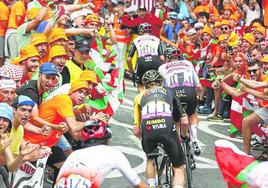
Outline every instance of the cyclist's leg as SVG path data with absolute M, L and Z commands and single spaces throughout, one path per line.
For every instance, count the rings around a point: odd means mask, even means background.
M 184 182 L 184 169 L 183 165 L 179 167 L 173 167 L 173 171 L 174 175 L 172 183 L 173 187 L 174 188 L 183 188 Z
M 148 157 L 147 156 L 146 169 L 146 174 L 147 180 L 149 187 L 154 187 L 156 186 L 155 171 L 153 163 L 153 159 Z M 152 153 L 157 146 L 157 142 L 154 143 L 155 140 L 146 136 L 143 133 L 142 138 L 142 145 L 143 151 L 147 154 L 148 154 Z
M 170 135 L 163 135 L 161 141 L 162 139 L 162 143 L 164 146 L 165 151 L 170 159 L 171 162 L 174 169 L 174 173 L 172 185 L 174 187 L 178 186 L 182 186 L 183 188 L 184 182 L 184 168 L 183 163 L 184 165 L 184 159 L 183 150 L 181 144 L 176 140 L 178 140 L 178 136 L 176 131 L 172 131 Z

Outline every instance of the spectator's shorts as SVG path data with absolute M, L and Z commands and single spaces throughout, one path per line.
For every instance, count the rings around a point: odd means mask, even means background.
M 68 150 L 72 148 L 70 144 L 64 135 L 62 135 L 57 144 L 58 148 L 59 147 L 64 151 Z
M 263 123 L 264 124 L 268 124 L 268 108 L 266 107 L 262 107 L 255 111 L 255 113 L 262 119 Z
M 5 41 L 4 37 L 0 36 L 0 58 L 4 57 L 4 43 Z

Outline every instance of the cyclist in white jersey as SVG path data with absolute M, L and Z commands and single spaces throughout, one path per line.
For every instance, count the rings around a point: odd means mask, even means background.
M 174 91 L 176 96 L 180 98 L 181 102 L 187 104 L 186 112 L 189 117 L 190 125 L 190 136 L 193 144 L 194 150 L 194 154 L 198 156 L 201 154 L 201 149 L 198 143 L 197 134 L 197 130 L 198 118 L 196 110 L 197 104 L 197 94 L 196 90 L 200 90 L 201 86 L 198 76 L 193 67 L 192 63 L 186 60 L 179 60 L 181 54 L 179 50 L 171 47 L 168 47 L 165 51 L 165 58 L 167 63 L 160 66 L 158 71 L 164 78 L 165 82 L 165 86 L 170 87 Z
M 142 83 L 142 75 L 149 70 L 158 70 L 158 67 L 161 65 L 164 58 L 162 47 L 161 42 L 160 44 L 160 39 L 152 35 L 151 36 L 152 27 L 151 29 L 151 24 L 147 23 L 143 23 L 139 25 L 138 30 L 140 36 L 139 36 L 135 39 L 131 49 L 128 55 L 127 61 L 129 69 L 129 72 L 133 75 L 134 72 L 131 61 L 136 51 L 138 56 L 136 68 L 136 76 L 135 74 L 138 90 L 138 91 L 142 91 L 144 89 Z
M 95 188 L 99 187 L 106 176 L 116 169 L 123 174 L 123 175 L 133 187 L 138 188 L 142 188 L 149 187 L 142 181 L 141 181 L 137 174 L 131 167 L 126 157 L 119 151 L 110 146 L 97 144 L 96 143 L 91 146 L 84 149 L 80 149 L 73 152 L 66 160 L 61 168 L 57 178 L 57 182 L 54 188 L 63 188 L 78 187 Z

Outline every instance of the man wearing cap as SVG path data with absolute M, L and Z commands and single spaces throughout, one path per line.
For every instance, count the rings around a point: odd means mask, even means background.
M 11 105 L 12 104 L 14 99 L 16 96 L 16 91 L 15 93 L 16 88 L 16 84 L 15 81 L 11 80 L 0 80 L 0 100 L 1 104 L 3 102 L 9 104 L 7 105 Z
M 24 85 L 19 89 L 17 90 L 17 94 L 20 95 L 25 95 L 31 98 L 38 106 L 41 104 L 42 100 L 42 96 L 44 92 L 48 92 L 50 90 L 55 86 L 55 82 L 59 73 L 57 67 L 53 63 L 49 62 L 42 64 L 40 67 L 38 78 L 37 80 L 30 80 Z
M 94 48 L 94 41 L 95 41 L 98 39 L 96 38 L 101 39 L 102 43 L 104 43 L 107 45 L 113 45 L 117 43 L 117 41 L 114 29 L 109 16 L 106 15 L 105 19 L 105 23 L 106 23 L 109 29 L 110 37 L 104 36 L 100 36 L 94 37 L 93 43 L 91 45 L 92 48 Z M 93 29 L 94 31 L 98 33 L 100 29 L 102 24 L 98 16 L 94 14 L 90 14 L 86 17 L 84 25 L 86 29 Z M 102 46 L 102 48 L 106 49 L 105 46 Z
M 20 66 L 23 70 L 23 76 L 20 82 L 21 86 L 23 84 L 30 79 L 30 74 L 36 71 L 36 70 L 39 66 L 40 62 L 39 63 L 40 57 L 39 53 L 35 47 L 36 46 L 30 45 L 25 45 L 20 51 L 20 60 L 19 64 Z
M 178 14 L 175 12 L 169 12 L 167 18 L 164 22 L 160 30 L 160 34 L 166 37 L 167 37 L 168 40 L 175 41 L 177 40 L 177 35 L 180 29 L 180 23 L 178 23 Z
M 24 127 L 29 120 L 35 103 L 28 97 L 23 95 L 21 95 L 17 97 L 16 98 L 13 103 L 12 106 L 14 109 L 14 118 L 12 122 L 12 126 L 10 134 L 10 137 L 13 139 L 11 143 L 11 150 L 14 155 L 18 155 L 19 154 L 20 146 L 22 143 L 23 142 L 24 130 L 23 125 Z
M 204 28 L 204 24 L 202 22 L 198 22 L 194 24 L 194 29 L 196 30 L 198 34 L 202 34 L 203 33 L 202 31 Z
M 76 28 L 83 28 L 84 26 L 84 22 L 86 18 L 87 15 L 89 14 L 93 14 L 93 12 L 91 10 L 87 9 L 83 9 L 78 11 L 73 12 L 70 16 L 70 18 L 72 22 L 73 27 Z
M 30 36 L 30 41 L 32 45 L 34 45 L 39 53 L 40 57 L 40 63 L 43 63 L 48 61 L 48 51 L 49 47 L 46 35 L 43 33 L 35 33 Z
M 86 69 L 84 65 L 88 59 L 90 59 L 89 53 L 90 49 L 90 42 L 88 39 L 78 36 L 77 38 L 76 36 L 75 46 L 75 50 L 74 57 L 70 60 L 66 62 L 66 67 L 68 68 L 68 72 L 64 72 L 62 76 L 66 78 L 69 76 L 64 76 L 69 73 L 70 80 L 67 82 L 69 83 L 73 82 L 75 80 L 79 80 L 80 75 L 82 72 L 82 71 Z

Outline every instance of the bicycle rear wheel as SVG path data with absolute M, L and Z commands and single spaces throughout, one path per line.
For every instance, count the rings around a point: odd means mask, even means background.
M 188 141 L 187 143 L 183 143 L 184 150 L 185 160 L 186 165 L 185 172 L 187 183 L 187 188 L 192 188 L 192 163 L 190 151 L 190 146 Z

